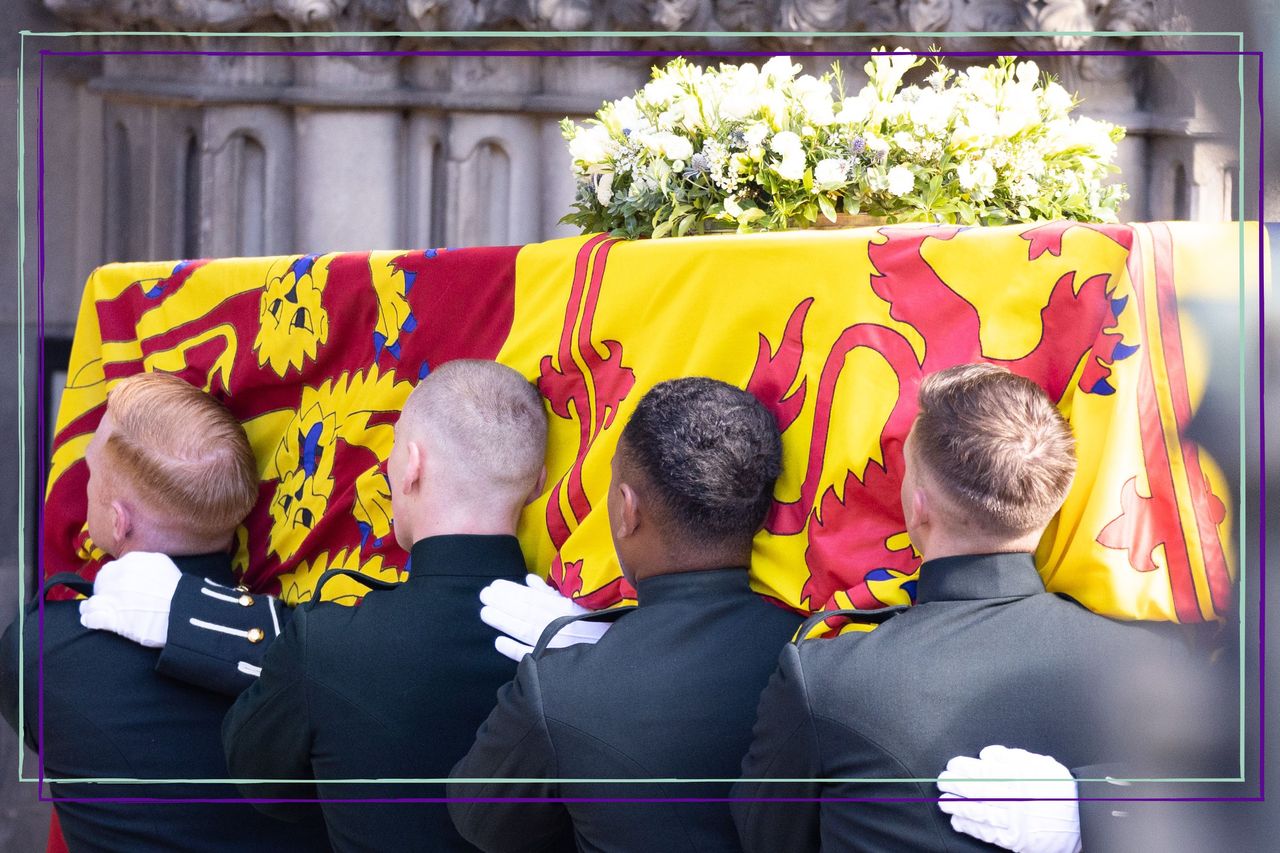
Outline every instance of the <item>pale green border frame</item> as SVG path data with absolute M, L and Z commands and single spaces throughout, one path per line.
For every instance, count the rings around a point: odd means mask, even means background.
M 1245 765 L 1246 669 L 1245 641 L 1246 619 L 1247 500 L 1243 474 L 1247 464 L 1246 341 L 1244 230 L 1245 188 L 1244 132 L 1245 128 L 1244 39 L 1243 31 L 1140 31 L 1123 33 L 1091 31 L 945 32 L 676 32 L 637 31 L 511 32 L 446 31 L 414 32 L 229 33 L 174 32 L 168 31 L 37 32 L 21 30 L 18 57 L 18 97 L 19 319 L 19 424 L 25 423 L 26 372 L 25 367 L 26 323 L 25 61 L 26 37 L 183 36 L 202 38 L 287 38 L 382 37 L 510 39 L 615 38 L 859 38 L 972 38 L 1085 36 L 1107 38 L 1190 36 L 1237 37 L 1239 94 L 1238 177 L 1239 290 L 1240 438 L 1241 469 L 1239 522 L 1238 605 L 1240 626 L 1239 685 L 1239 776 L 1235 778 L 1138 778 L 1119 780 L 1131 782 L 1246 783 Z M 327 784 L 438 784 L 446 782 L 631 782 L 669 784 L 736 782 L 740 779 L 519 779 L 437 779 L 373 779 L 323 780 Z M 19 429 L 18 519 L 19 549 L 18 619 L 20 632 L 25 621 L 25 538 L 26 434 Z M 58 783 L 163 784 L 284 784 L 317 780 L 243 779 L 203 779 L 166 780 L 98 778 L 94 779 L 57 779 Z M 938 779 L 804 779 L 747 780 L 748 781 L 878 783 L 934 782 Z M 24 727 L 23 644 L 19 642 L 18 728 Z M 39 778 L 24 776 L 25 748 L 19 732 L 18 766 L 20 782 L 40 782 Z M 1042 781 L 1023 779 L 994 781 Z

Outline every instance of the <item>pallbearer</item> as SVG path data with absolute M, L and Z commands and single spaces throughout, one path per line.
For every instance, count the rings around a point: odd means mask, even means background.
M 164 780 L 228 779 L 219 733 L 231 698 L 166 678 L 155 672 L 164 642 L 168 598 L 180 578 L 229 599 L 256 604 L 270 632 L 269 601 L 236 589 L 230 556 L 234 532 L 257 498 L 257 468 L 243 427 L 219 402 L 176 376 L 145 372 L 119 381 L 108 394 L 105 412 L 84 455 L 88 467 L 87 524 L 93 543 L 116 558 L 100 572 L 133 591 L 135 633 L 147 638 L 150 648 L 81 624 L 81 603 L 48 600 L 41 620 L 35 601 L 28 608 L 21 636 L 16 621 L 4 635 L 0 658 L 0 709 L 16 729 L 19 676 L 24 684 L 24 737 L 33 751 L 40 744 L 46 777 Z M 70 851 L 311 851 L 328 849 L 318 809 L 301 807 L 294 825 L 275 822 L 241 802 L 233 784 L 152 784 L 51 784 L 61 827 Z M 222 635 L 229 656 L 248 659 L 267 634 Z M 107 803 L 104 798 L 227 799 L 231 804 Z M 63 584 L 86 594 L 92 585 L 71 574 L 50 579 L 47 590 Z M 157 562 L 172 572 L 168 588 L 156 588 L 152 580 Z M 103 614 L 84 602 L 85 620 L 91 624 Z M 16 671 L 19 642 L 25 649 L 23 673 Z
M 623 432 L 613 462 L 607 512 L 623 573 L 637 587 L 638 607 L 621 612 L 598 644 L 546 649 L 557 627 L 553 623 L 533 653 L 522 659 L 515 681 L 500 691 L 498 706 L 480 729 L 471 751 L 454 769 L 449 794 L 456 797 L 688 798 L 726 796 L 728 781 L 691 784 L 671 780 L 732 780 L 747 749 L 757 701 L 782 647 L 801 622 L 797 616 L 758 597 L 747 584 L 753 536 L 763 523 L 780 469 L 781 442 L 773 416 L 749 393 L 705 377 L 660 382 L 641 400 Z M 582 851 L 734 851 L 740 847 L 726 804 L 454 803 L 449 808 L 463 836 L 486 851 L 535 850 L 571 827 Z M 464 782 L 496 778 L 522 781 Z

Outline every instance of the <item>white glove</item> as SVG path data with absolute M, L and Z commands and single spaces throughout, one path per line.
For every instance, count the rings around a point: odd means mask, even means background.
M 495 647 L 503 655 L 518 662 L 523 656 L 530 653 L 547 626 L 560 617 L 593 612 L 563 596 L 535 574 L 528 574 L 524 585 L 503 579 L 497 579 L 481 590 L 480 600 L 483 605 L 479 618 L 505 636 L 495 638 Z M 609 627 L 608 623 L 583 621 L 571 624 L 559 631 L 549 643 L 549 647 L 559 648 L 580 643 L 596 643 Z
M 166 643 L 171 603 L 182 573 L 167 555 L 148 552 L 131 552 L 104 565 L 94 580 L 94 595 L 80 603 L 80 622 L 85 628 L 110 631 L 146 647 L 163 648 Z
M 951 759 L 936 783 L 942 794 L 938 807 L 951 816 L 951 824 L 955 830 L 1019 853 L 1080 853 L 1081 845 L 1077 785 L 1069 770 L 1052 757 L 992 744 L 981 750 L 978 758 L 959 756 Z

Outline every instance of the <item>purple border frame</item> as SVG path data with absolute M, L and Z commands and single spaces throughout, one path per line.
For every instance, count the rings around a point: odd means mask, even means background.
M 1258 166 L 1259 306 L 1259 462 L 1261 466 L 1259 566 L 1259 683 L 1258 796 L 1251 797 L 1075 798 L 1079 802 L 1265 802 L 1265 745 L 1266 707 L 1265 676 L 1266 548 L 1265 339 L 1266 335 L 1265 280 L 1265 135 L 1264 56 L 1262 51 L 1209 51 L 1189 50 L 955 51 L 908 51 L 929 56 L 972 57 L 1020 56 L 1255 56 L 1258 60 L 1259 159 Z M 471 56 L 536 57 L 684 56 L 751 57 L 780 55 L 778 51 L 682 51 L 662 50 L 600 51 L 480 50 L 321 51 L 213 51 L 141 50 L 61 51 L 40 49 L 37 96 L 37 380 L 42 390 L 44 381 L 44 284 L 45 268 L 44 189 L 44 73 L 46 56 L 164 55 L 239 56 Z M 246 798 L 44 797 L 45 778 L 43 765 L 44 725 L 44 596 L 38 596 L 39 630 L 37 724 L 38 801 L 45 802 L 237 804 L 331 803 L 536 803 L 559 802 L 637 803 L 658 802 L 687 803 L 774 802 L 937 802 L 940 798 L 849 797 L 845 798 L 506 798 L 421 797 L 329 799 Z M 40 498 L 37 504 L 37 566 L 44 563 L 44 393 L 39 393 L 37 405 L 37 486 Z M 789 56 L 873 56 L 872 51 L 787 51 Z M 1009 802 L 1026 799 L 998 798 Z

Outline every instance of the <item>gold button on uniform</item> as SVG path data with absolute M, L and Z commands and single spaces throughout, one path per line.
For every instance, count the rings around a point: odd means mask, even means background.
M 260 642 L 264 639 L 265 635 L 264 631 L 259 628 L 253 628 L 248 631 L 247 636 L 248 641 L 255 644 Z
M 254 605 L 254 599 L 251 595 L 246 594 L 239 596 L 238 602 L 240 605 L 246 607 Z

